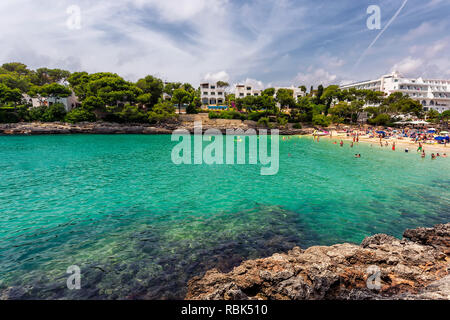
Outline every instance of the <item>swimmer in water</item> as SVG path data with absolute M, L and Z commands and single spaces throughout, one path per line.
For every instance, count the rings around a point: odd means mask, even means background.
M 340 146 L 343 147 L 343 143 L 344 144 L 342 139 L 340 142 Z
M 447 156 L 445 152 L 442 156 L 443 158 L 447 158 Z
M 431 159 L 434 160 L 436 159 L 436 156 L 433 152 L 431 155 Z

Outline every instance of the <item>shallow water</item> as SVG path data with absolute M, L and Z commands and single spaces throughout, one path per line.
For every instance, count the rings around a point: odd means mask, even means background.
M 116 135 L 69 135 L 65 136 L 0 137 L 0 296 L 7 287 L 15 286 L 14 293 L 9 292 L 9 298 L 142 299 L 160 299 L 183 298 L 187 280 L 212 268 L 228 271 L 244 259 L 263 257 L 296 246 L 327 245 L 339 242 L 361 242 L 364 237 L 377 233 L 385 233 L 400 237 L 405 228 L 427 226 L 450 221 L 450 159 L 422 159 L 414 152 L 406 153 L 361 143 L 352 149 L 347 142 L 343 148 L 324 139 L 318 143 L 307 137 L 280 138 L 280 169 L 276 176 L 260 176 L 260 165 L 174 165 L 171 160 L 171 151 L 176 142 L 170 142 L 170 136 Z M 82 290 L 67 290 L 66 285 L 66 268 L 77 264 L 82 270 Z M 354 159 L 354 153 L 362 153 L 362 159 Z

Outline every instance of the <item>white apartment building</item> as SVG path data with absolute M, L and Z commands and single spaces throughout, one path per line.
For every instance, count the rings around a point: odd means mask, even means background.
M 227 92 L 225 87 L 219 87 L 214 83 L 205 82 L 200 84 L 200 96 L 202 105 L 206 107 L 213 106 L 224 106 L 226 102 L 226 96 Z M 261 96 L 263 91 L 262 89 L 256 89 L 252 87 L 254 86 L 243 84 L 237 84 L 234 89 L 234 93 L 236 98 L 244 98 L 248 96 Z M 275 93 L 274 97 L 276 96 L 276 92 L 280 89 L 287 89 L 292 90 L 294 99 L 299 100 L 297 99 L 306 95 L 301 89 L 292 86 L 290 87 L 275 87 Z
M 218 87 L 217 84 L 205 83 L 201 83 L 200 86 L 200 91 L 201 89 L 200 96 L 202 105 L 206 106 L 213 105 L 224 105 L 225 103 L 225 92 L 226 92 L 224 87 Z
M 405 78 L 397 72 L 393 72 L 392 74 L 382 76 L 381 79 L 364 81 L 341 86 L 340 89 L 347 89 L 351 88 L 362 89 L 377 91 L 381 91 L 389 95 L 395 92 L 401 92 L 420 102 L 426 111 L 433 109 L 441 113 L 447 110 L 450 110 L 450 80 L 434 79 L 424 79 L 420 77 L 416 79 L 410 78 Z

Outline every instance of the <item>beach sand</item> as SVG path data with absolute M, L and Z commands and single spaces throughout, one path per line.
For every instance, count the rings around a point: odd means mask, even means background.
M 382 139 L 383 148 L 387 150 L 392 151 L 392 143 L 395 142 L 396 147 L 396 151 L 404 152 L 407 147 L 410 152 L 415 152 L 420 144 L 416 143 L 409 138 L 397 139 L 399 138 L 391 138 L 389 139 Z M 432 144 L 422 143 L 423 148 L 426 154 L 428 155 L 432 153 L 438 153 L 442 154 L 445 153 L 449 156 L 450 150 L 450 143 L 445 146 L 442 144 Z M 338 144 L 340 140 L 347 141 L 353 141 L 353 136 L 338 136 L 337 132 L 333 130 L 331 138 L 329 135 L 325 136 L 320 136 L 320 139 L 328 139 L 336 141 Z M 376 147 L 376 146 L 380 147 L 380 138 L 363 138 L 359 137 L 359 142 L 369 143 Z M 387 148 L 384 144 L 388 141 L 389 145 Z

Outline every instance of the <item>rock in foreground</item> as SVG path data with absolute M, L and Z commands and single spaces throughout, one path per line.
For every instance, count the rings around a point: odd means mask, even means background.
M 276 254 L 267 258 L 247 261 L 225 274 L 214 269 L 209 271 L 202 277 L 195 277 L 189 281 L 186 299 L 195 300 L 223 300 L 270 299 L 274 300 L 287 299 L 352 299 L 450 299 L 450 223 L 428 228 L 421 228 L 405 231 L 403 240 L 382 234 L 366 238 L 359 246 L 354 244 L 339 244 L 331 246 L 316 246 L 303 250 L 297 247 L 285 254 Z

